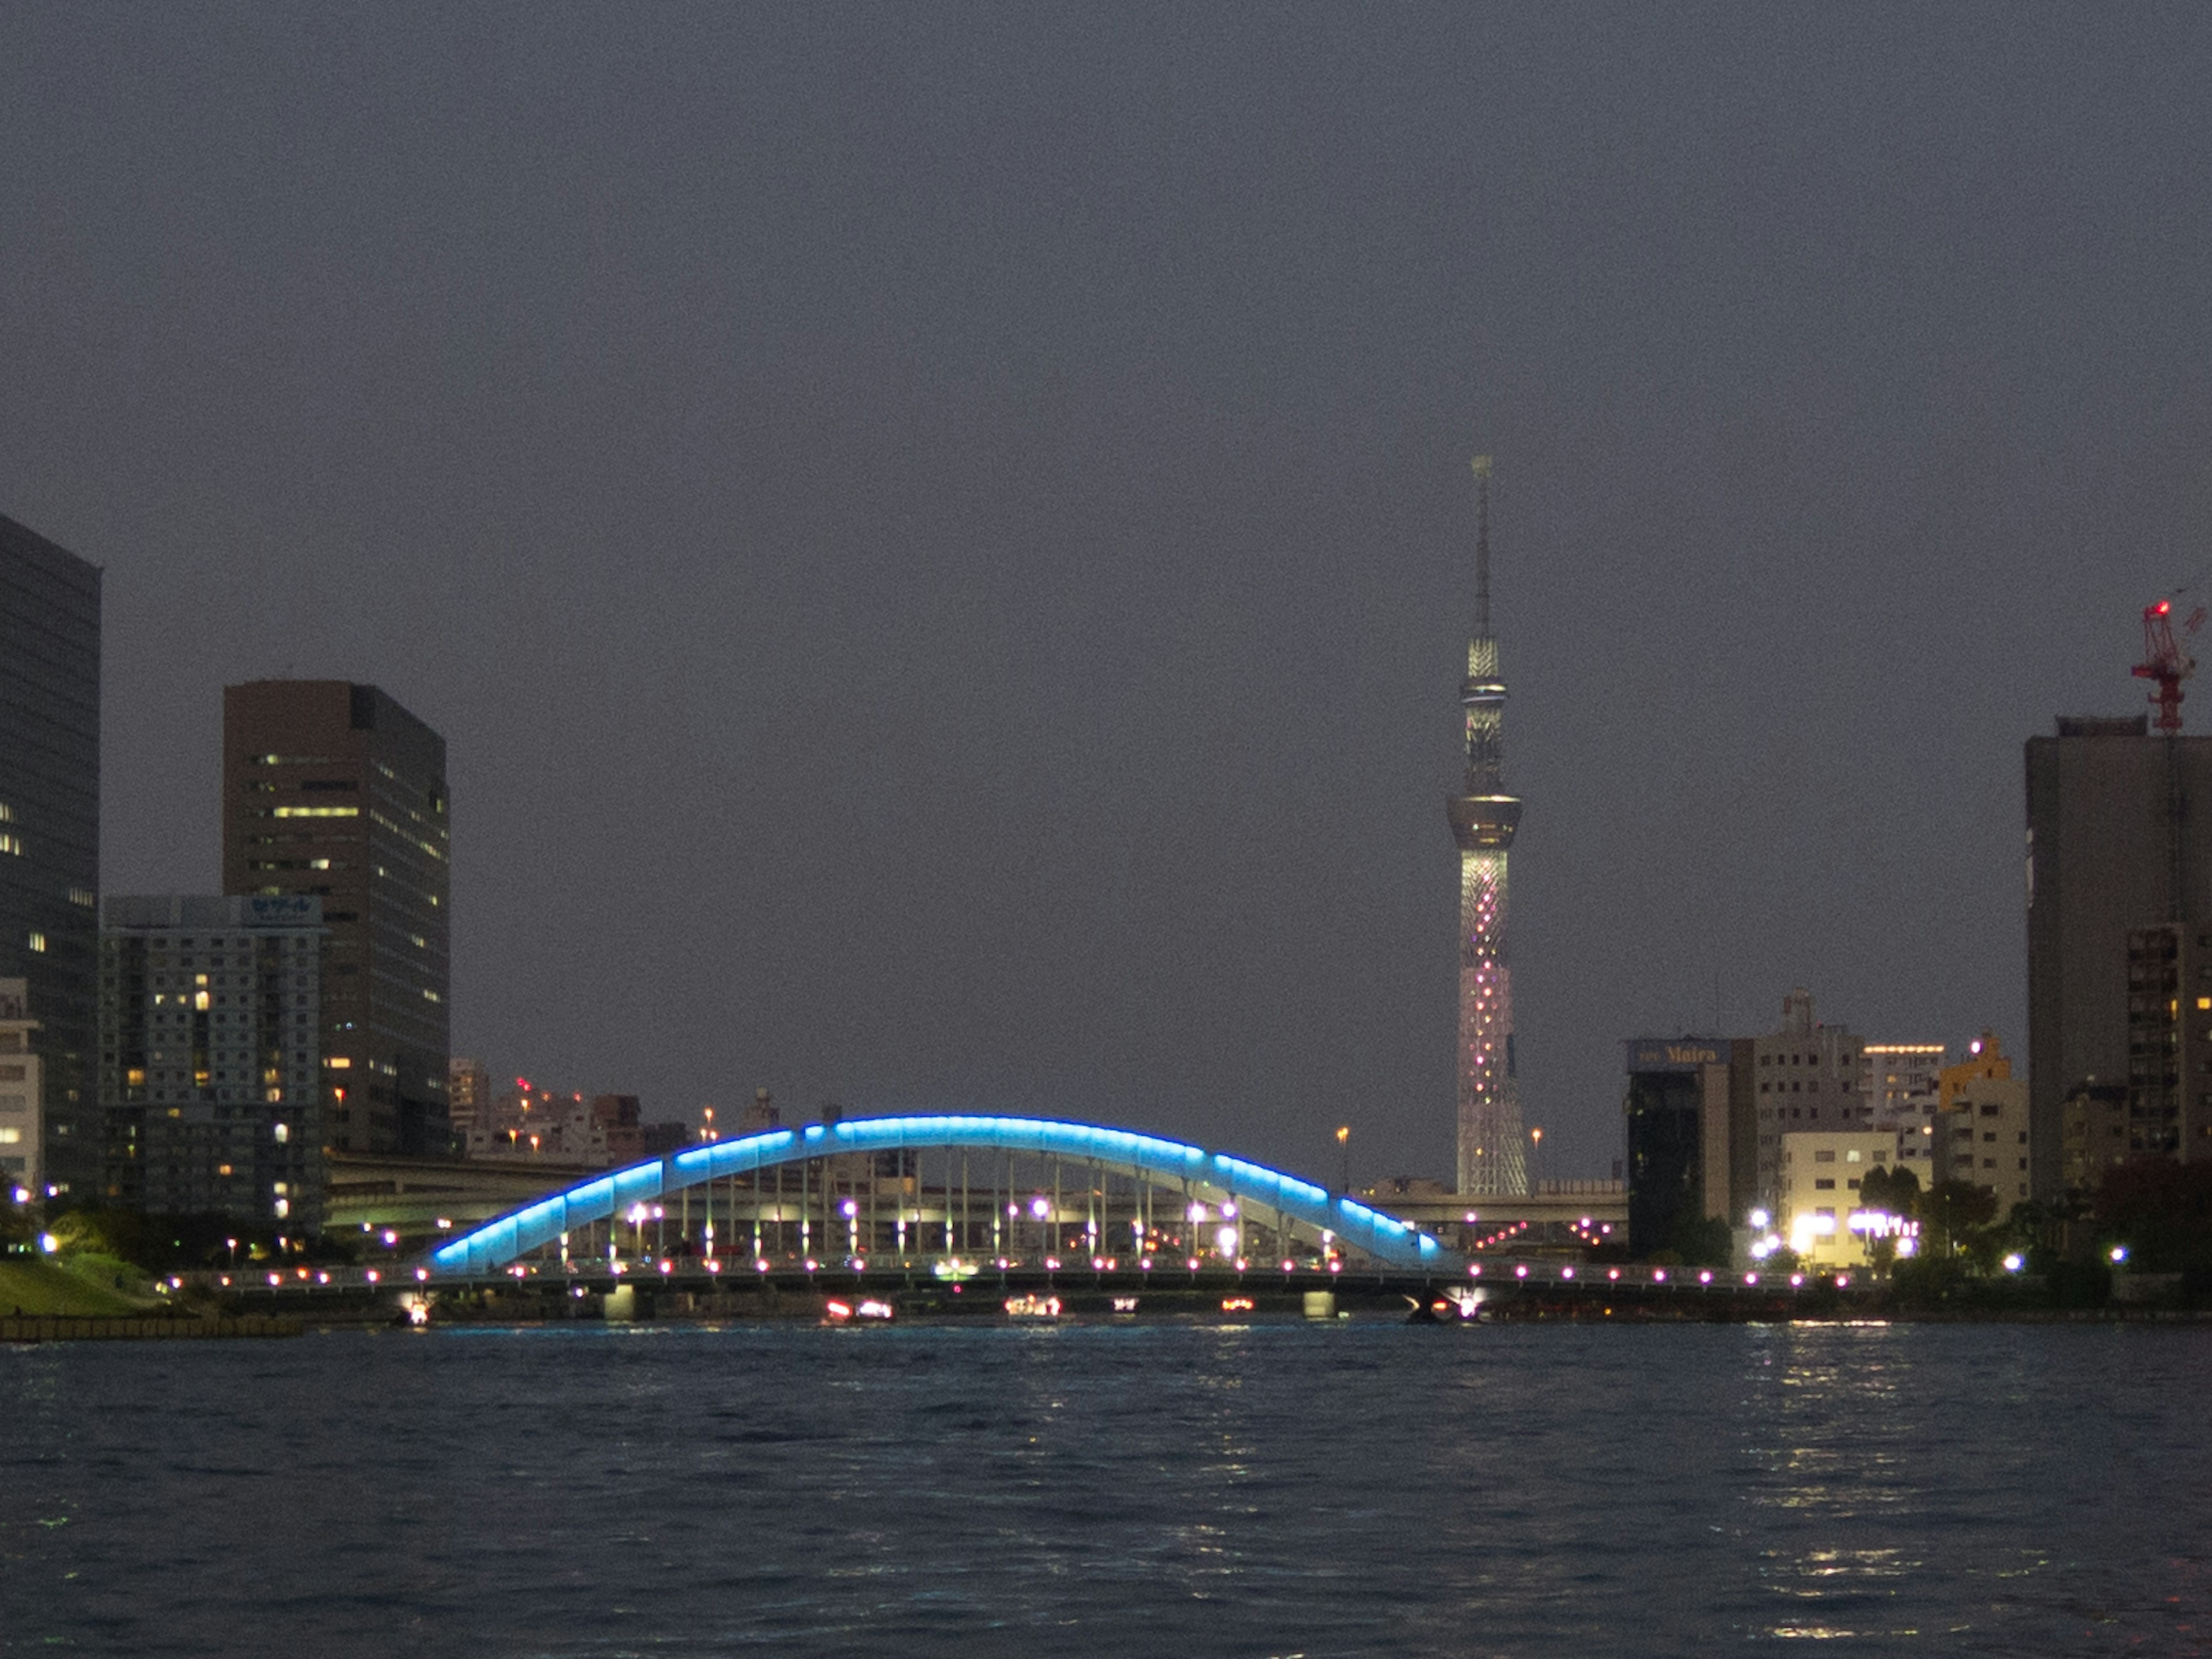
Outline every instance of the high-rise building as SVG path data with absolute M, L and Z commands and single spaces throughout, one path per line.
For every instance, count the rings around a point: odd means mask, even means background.
M 2155 968 L 2181 972 L 2183 948 L 2212 934 L 2212 738 L 2150 734 L 2145 715 L 2125 719 L 2060 718 L 2056 735 L 2028 738 L 2026 748 L 2031 1193 L 2040 1200 L 2057 1198 L 2063 1187 L 2063 1103 L 2076 1091 L 2123 1085 L 2172 1116 L 2169 1155 L 2186 1159 L 2212 1157 L 2212 1084 L 2184 1077 L 2177 1060 L 2169 1090 L 2164 1067 L 2131 1064 L 2131 1044 L 2152 1040 L 2140 1017 L 2131 1031 L 2130 1000 L 2149 994 L 2139 982 Z M 2212 967 L 2212 955 L 2188 965 L 2190 985 L 2172 988 L 2183 1037 L 2194 1018 L 2212 1032 L 2212 1015 L 2197 1006 L 2199 994 L 2212 996 L 2212 981 L 2195 977 Z M 2130 962 L 2130 935 L 2138 936 L 2138 952 L 2154 948 L 2142 934 L 2167 927 L 2173 963 Z
M 325 1072 L 321 1046 L 322 901 L 312 896 L 110 896 L 101 907 L 100 1100 L 109 1127 L 108 1198 L 155 1214 L 221 1214 L 246 1224 L 311 1235 L 321 1230 Z
M 94 1106 L 89 1060 L 96 1040 L 94 993 L 99 848 L 100 571 L 11 520 L 0 516 L 0 976 L 24 980 L 42 1066 L 43 1185 L 64 1204 L 92 1197 L 100 1182 L 102 1127 Z
M 1507 943 L 1509 857 L 1522 803 L 1504 791 L 1503 720 L 1506 692 L 1490 616 L 1489 457 L 1474 462 L 1477 487 L 1475 622 L 1462 690 L 1466 744 L 1463 793 L 1447 799 L 1448 817 L 1461 855 L 1457 1080 L 1457 1190 L 1468 1196 L 1518 1196 L 1528 1190 L 1514 1046 L 1514 1021 Z
M 40 1064 L 37 1042 L 38 1022 L 29 1017 L 27 982 L 21 978 L 0 979 L 0 1181 L 4 1181 L 9 1193 L 41 1194 L 45 1184 L 40 1160 L 42 1115 Z
M 2184 1159 L 2212 1158 L 2212 933 L 2201 923 L 2171 923 L 2130 930 L 2127 938 L 2127 1062 L 2125 1074 L 2128 1156 Z
M 1706 1243 L 1708 1222 L 1730 1222 L 1729 1042 L 1720 1038 L 1686 1037 L 1631 1039 L 1626 1045 L 1627 1084 L 1624 1101 L 1629 1242 L 1643 1255 L 1669 1249 L 1686 1261 Z
M 339 681 L 273 680 L 227 687 L 224 698 L 223 881 L 229 894 L 319 896 L 326 930 L 323 1006 L 325 1063 L 332 1074 L 326 1143 L 342 1152 L 429 1155 L 449 1152 L 449 835 L 444 738 L 376 687 Z
M 1758 1205 L 1773 1211 L 1780 1202 L 1784 1135 L 1802 1133 L 1832 1133 L 1858 1127 L 1863 1043 L 1846 1026 L 1817 1024 L 1811 994 L 1800 987 L 1784 999 L 1783 1024 L 1778 1031 L 1749 1040 L 1743 1054 L 1745 1080 L 1755 1092 L 1756 1132 L 1755 1195 Z

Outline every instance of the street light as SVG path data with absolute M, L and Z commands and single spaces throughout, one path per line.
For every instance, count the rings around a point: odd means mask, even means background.
M 1342 1161 L 1342 1177 L 1341 1190 L 1348 1195 L 1351 1190 L 1349 1174 L 1348 1151 L 1349 1126 L 1341 1126 L 1335 1131 L 1335 1136 L 1340 1146 Z
M 1530 1131 L 1532 1142 L 1531 1167 L 1529 1173 L 1532 1192 L 1536 1188 L 1540 1164 L 1540 1146 L 1544 1133 L 1540 1127 L 1533 1127 Z

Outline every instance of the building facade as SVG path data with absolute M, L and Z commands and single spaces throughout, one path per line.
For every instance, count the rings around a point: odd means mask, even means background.
M 2139 1155 L 2130 1151 L 2130 1115 L 2128 1089 L 2120 1085 L 2085 1085 L 2072 1091 L 2061 1104 L 2062 1176 L 2064 1193 L 2070 1198 L 2093 1199 L 2107 1172 Z
M 457 1150 L 467 1147 L 471 1132 L 481 1123 L 488 1123 L 492 1102 L 490 1074 L 483 1061 L 471 1057 L 456 1056 L 448 1060 L 448 1125 Z
M 1868 1043 L 1863 1048 L 1860 1121 L 1866 1126 L 1895 1132 L 1898 1138 L 1898 1159 L 1924 1188 L 1931 1182 L 1933 1127 L 1941 1097 L 1941 1080 L 1948 1050 L 1942 1043 Z
M 1527 1161 L 1516 1073 L 1511 980 L 1507 949 L 1509 858 L 1522 804 L 1504 790 L 1503 720 L 1506 694 L 1491 622 L 1488 521 L 1489 457 L 1477 458 L 1476 612 L 1462 689 L 1465 762 L 1463 792 L 1447 800 L 1448 817 L 1460 854 L 1459 988 L 1457 1055 L 1457 1191 L 1472 1198 L 1523 1194 L 1528 1191 Z
M 272 680 L 226 687 L 224 702 L 223 881 L 229 894 L 319 897 L 327 931 L 323 1015 L 325 1061 L 334 1074 L 326 1135 L 333 1149 L 356 1152 L 443 1155 L 452 1151 L 448 1084 L 450 1033 L 449 832 L 444 738 L 376 687 L 337 681 Z
M 0 517 L 0 976 L 26 981 L 40 1063 L 41 1194 L 66 1204 L 95 1197 L 100 1177 L 101 1124 L 94 1103 L 91 1066 L 97 1028 L 94 991 L 98 916 L 101 573 L 13 520 Z
M 2200 923 L 2170 923 L 2130 930 L 2127 938 L 2127 1060 L 2125 1075 L 2130 1155 L 2187 1161 L 2212 1158 L 2212 934 Z
M 43 1194 L 46 1186 L 41 1160 L 43 1108 L 37 1022 L 30 1017 L 27 981 L 21 978 L 0 979 L 0 1181 L 4 1181 L 9 1194 L 22 1194 L 26 1198 Z
M 1808 1266 L 1824 1268 L 1856 1265 L 1866 1259 L 1865 1236 L 1849 1224 L 1862 1209 L 1859 1194 L 1866 1174 L 1892 1165 L 1896 1139 L 1891 1133 L 1863 1129 L 1786 1132 L 1783 1136 L 1773 1201 L 1776 1229 Z
M 247 1224 L 311 1236 L 321 1230 L 325 1089 L 320 1013 L 324 935 L 320 900 L 311 896 L 112 896 L 101 908 L 99 1098 L 109 1127 L 108 1200 L 155 1214 L 222 1215 Z
M 1626 1086 L 1623 1102 L 1630 1245 L 1642 1255 L 1668 1249 L 1686 1259 L 1706 1243 L 1705 1223 L 1729 1221 L 1729 1042 L 1722 1038 L 1689 1037 L 1630 1039 L 1626 1044 Z
M 2146 1118 L 2142 1127 L 2165 1155 L 2185 1158 L 2212 1156 L 2212 1124 L 2194 1098 L 2205 1086 L 2175 1066 L 2171 1090 L 2160 1056 L 2130 1053 L 2148 1037 L 2142 1016 L 2156 1011 L 2130 1006 L 2151 963 L 2130 956 L 2148 945 L 2141 935 L 2171 927 L 2177 974 L 2185 946 L 2212 928 L 2212 738 L 2150 736 L 2143 715 L 2128 720 L 2060 718 L 2056 736 L 2032 738 L 2026 745 L 2032 1195 L 2053 1200 L 2063 1190 L 2063 1103 L 2078 1089 L 2112 1085 L 2154 1088 L 2163 1097 L 2154 1109 L 2172 1115 L 2160 1129 Z M 2195 989 L 2173 1015 L 2198 1013 Z
M 1844 1025 L 1826 1025 L 1814 1021 L 1812 994 L 1799 987 L 1784 998 L 1782 1028 L 1773 1033 L 1748 1040 L 1742 1059 L 1756 1117 L 1754 1200 L 1759 1206 L 1776 1210 L 1781 1203 L 1784 1136 L 1799 1133 L 1835 1133 L 1862 1126 L 1863 1042 Z
M 1939 1113 L 1934 1133 L 1937 1174 L 1942 1180 L 1984 1188 L 1996 1200 L 1998 1218 L 2007 1215 L 2014 1205 L 2031 1199 L 2033 1141 L 2027 1081 L 2006 1077 L 1976 1079 L 1960 1089 L 1950 1109 Z

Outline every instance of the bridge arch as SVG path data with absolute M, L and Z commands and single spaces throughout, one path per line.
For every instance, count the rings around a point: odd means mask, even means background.
M 600 1176 L 489 1221 L 432 1251 L 427 1265 L 433 1273 L 467 1277 L 494 1271 L 597 1222 L 614 1220 L 633 1207 L 712 1182 L 836 1155 L 975 1149 L 1024 1156 L 1076 1160 L 1124 1176 L 1188 1191 L 1195 1200 L 1216 1206 L 1226 1200 L 1285 1237 L 1327 1235 L 1349 1250 L 1398 1270 L 1453 1271 L 1461 1259 L 1418 1227 L 1294 1176 L 1228 1154 L 1133 1131 L 1057 1120 L 988 1115 L 927 1115 L 877 1117 L 771 1130 L 696 1146 Z

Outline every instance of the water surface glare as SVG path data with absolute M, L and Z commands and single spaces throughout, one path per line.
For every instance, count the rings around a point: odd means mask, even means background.
M 0 1650 L 227 1655 L 693 1656 L 771 1650 L 805 1655 L 1680 1655 L 1816 1638 L 1842 1651 L 2042 1655 L 2201 1652 L 2212 1613 L 2212 1465 L 2204 1435 L 2212 1330 L 2130 1327 L 1535 1326 L 1430 1328 L 1346 1321 L 1333 1324 L 633 1328 L 336 1332 L 280 1341 L 100 1343 L 0 1349 Z

